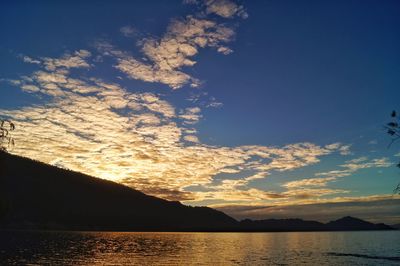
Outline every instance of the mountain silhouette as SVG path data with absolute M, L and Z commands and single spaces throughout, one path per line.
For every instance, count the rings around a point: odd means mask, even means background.
M 391 225 L 391 227 L 396 229 L 400 229 L 400 224 L 393 224 L 395 225 Z
M 228 229 L 236 225 L 237 221 L 222 212 L 206 207 L 195 207 L 185 206 L 178 202 L 169 201 L 146 195 L 143 193 L 123 185 L 71 171 L 59 168 L 35 161 L 3 152 L 0 152 L 0 213 L 1 221 L 4 227 L 21 228 L 94 230 L 151 230 L 155 231 L 216 230 Z
M 321 231 L 325 230 L 325 224 L 315 221 L 307 221 L 300 219 L 277 219 L 255 220 L 245 219 L 240 222 L 240 228 L 244 231 L 264 231 L 267 227 L 268 231 Z
M 372 230 L 392 230 L 395 228 L 381 223 L 377 224 L 372 223 L 353 217 L 348 216 L 337 220 L 329 222 L 325 224 L 320 222 L 314 221 L 307 221 L 300 219 L 278 219 L 256 220 L 255 221 L 248 219 L 242 220 L 240 223 L 240 227 L 242 231 L 349 231 Z
M 62 230 L 95 230 L 124 231 L 241 231 L 245 232 L 256 231 L 318 231 L 341 230 L 387 230 L 392 228 L 383 224 L 374 224 L 355 218 L 347 217 L 325 224 L 314 221 L 306 221 L 299 219 L 283 219 L 253 220 L 247 219 L 239 222 L 222 212 L 206 207 L 196 207 L 186 206 L 178 202 L 165 200 L 148 195 L 126 186 L 80 173 L 52 166 L 26 158 L 0 151 L 0 229 L 39 229 Z
M 393 228 L 389 226 L 382 223 L 377 224 L 373 224 L 360 219 L 349 216 L 347 216 L 342 218 L 335 221 L 332 221 L 326 224 L 327 229 L 332 231 L 353 230 L 378 230 L 393 229 Z

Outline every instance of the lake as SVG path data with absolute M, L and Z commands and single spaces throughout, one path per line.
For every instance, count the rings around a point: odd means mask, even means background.
M 0 265 L 7 265 L 400 265 L 400 231 L 329 232 L 254 233 L 156 233 L 124 232 L 55 232 L 33 231 L 0 231 Z

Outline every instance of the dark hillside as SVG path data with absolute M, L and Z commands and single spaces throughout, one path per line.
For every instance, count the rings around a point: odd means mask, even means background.
M 75 172 L 58 168 L 25 158 L 0 152 L 0 216 L 3 226 L 12 227 L 75 229 L 128 230 L 212 230 L 229 229 L 237 223 L 234 219 L 217 210 L 205 207 L 193 207 L 185 206 L 178 202 L 172 202 L 146 195 L 138 191 L 116 183 L 96 178 Z

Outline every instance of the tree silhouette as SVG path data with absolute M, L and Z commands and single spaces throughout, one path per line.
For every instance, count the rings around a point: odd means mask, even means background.
M 14 145 L 14 140 L 11 134 L 12 131 L 15 130 L 15 125 L 10 120 L 4 119 L 0 119 L 0 151 L 7 151 L 7 149 Z
M 387 123 L 384 127 L 386 129 L 387 133 L 391 138 L 391 142 L 389 144 L 388 148 L 390 148 L 393 143 L 399 140 L 400 140 L 400 120 L 399 116 L 396 111 L 392 111 L 391 116 L 391 121 Z M 394 190 L 395 193 L 399 193 L 400 195 L 400 182 Z M 396 166 L 400 168 L 400 161 Z

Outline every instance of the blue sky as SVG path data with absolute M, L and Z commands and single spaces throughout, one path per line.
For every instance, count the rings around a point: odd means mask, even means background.
M 302 216 L 293 211 L 292 206 L 310 206 L 309 217 L 320 219 L 314 206 L 329 207 L 336 215 L 334 204 L 350 206 L 342 213 L 356 211 L 371 221 L 378 215 L 372 211 L 381 201 L 388 209 L 383 218 L 391 222 L 399 221 L 399 210 L 391 206 L 399 199 L 391 193 L 399 179 L 399 172 L 393 165 L 398 159 L 399 147 L 385 148 L 390 141 L 382 129 L 392 110 L 399 107 L 400 63 L 399 1 L 253 1 L 207 0 L 202 1 L 99 1 L 95 4 L 91 1 L 3 1 L 0 10 L 0 76 L 1 82 L 0 115 L 13 119 L 18 127 L 15 133 L 16 145 L 11 152 L 129 185 L 150 194 L 195 205 L 207 205 L 227 210 L 237 217 L 269 217 L 279 215 L 270 208 L 286 208 L 285 217 Z

